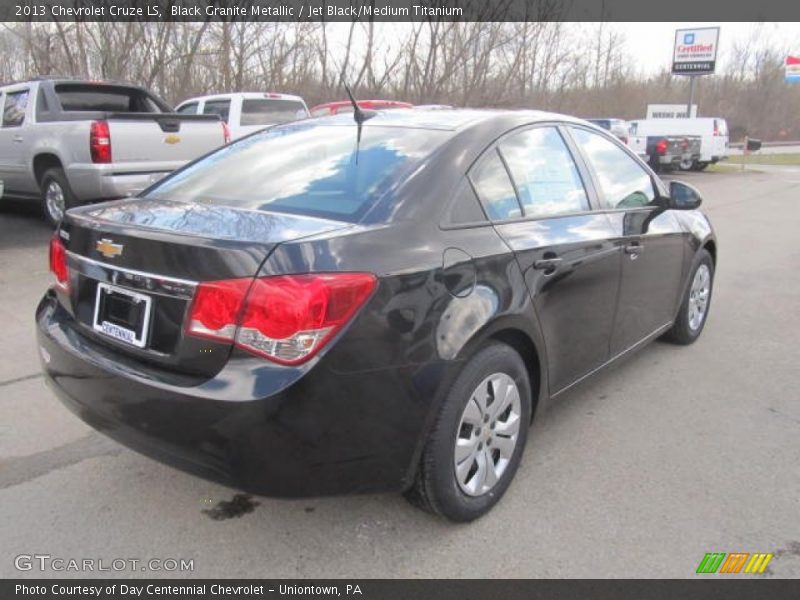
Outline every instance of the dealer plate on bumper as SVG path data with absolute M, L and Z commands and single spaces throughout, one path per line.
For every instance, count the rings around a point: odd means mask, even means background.
M 93 324 L 93 329 L 107 336 L 139 348 L 145 348 L 149 331 L 152 300 L 150 296 L 108 284 L 99 282 L 97 288 Z

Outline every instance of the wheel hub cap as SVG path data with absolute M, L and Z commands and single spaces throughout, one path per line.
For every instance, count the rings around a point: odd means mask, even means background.
M 56 181 L 51 181 L 48 186 L 45 193 L 45 198 L 48 212 L 54 221 L 58 221 L 63 217 L 65 206 L 64 194 L 60 185 Z
M 690 291 L 688 307 L 688 317 L 689 327 L 695 332 L 702 324 L 707 311 L 711 282 L 710 271 L 707 265 L 702 264 L 697 270 L 693 279 Z
M 501 478 L 513 456 L 519 436 L 521 402 L 518 387 L 512 378 L 504 373 L 495 373 L 484 379 L 473 392 L 462 414 L 457 432 L 454 457 L 454 467 L 457 482 L 462 491 L 471 496 L 478 496 L 489 492 Z

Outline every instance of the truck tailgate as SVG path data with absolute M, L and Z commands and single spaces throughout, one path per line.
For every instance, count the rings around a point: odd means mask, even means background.
M 216 116 L 196 115 L 182 115 L 171 113 L 122 113 L 109 115 L 108 122 L 114 163 L 188 161 L 196 158 L 224 144 L 225 140 L 223 125 Z

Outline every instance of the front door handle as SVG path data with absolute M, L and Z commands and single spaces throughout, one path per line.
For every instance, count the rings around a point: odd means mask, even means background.
M 553 272 L 555 268 L 559 266 L 563 259 L 559 257 L 549 257 L 551 258 L 546 258 L 535 261 L 533 265 L 534 269 L 541 270 L 548 272 Z
M 23 142 L 23 137 L 19 135 L 17 135 L 13 137 L 13 142 L 18 143 L 19 143 Z

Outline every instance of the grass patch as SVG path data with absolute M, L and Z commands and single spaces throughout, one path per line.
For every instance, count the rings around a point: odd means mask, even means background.
M 744 156 L 730 156 L 726 162 L 730 164 L 754 164 L 777 165 L 789 165 L 800 166 L 800 153 L 772 154 L 764 154 L 759 153 L 752 154 L 745 158 Z
M 718 163 L 709 165 L 703 172 L 718 173 L 723 173 L 740 172 L 742 167 L 738 165 L 726 164 L 728 161 L 725 163 Z

